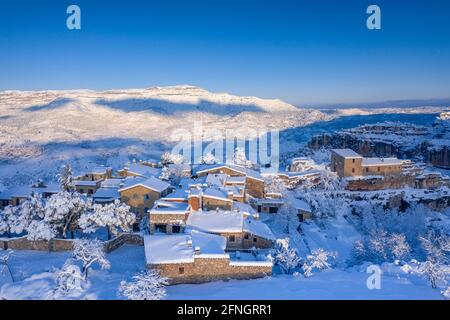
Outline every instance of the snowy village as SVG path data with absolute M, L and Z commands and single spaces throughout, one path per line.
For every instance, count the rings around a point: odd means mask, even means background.
M 14 260 L 32 250 L 50 256 L 63 253 L 67 258 L 60 268 L 51 265 L 41 266 L 48 270 L 46 277 L 53 279 L 53 286 L 45 287 L 43 299 L 80 298 L 92 286 L 90 273 L 107 272 L 112 266 L 109 256 L 120 249 L 123 253 L 131 249 L 142 256 L 131 269 L 141 269 L 127 281 L 122 280 L 107 297 L 154 300 L 165 298 L 166 287 L 184 284 L 198 284 L 221 281 L 267 278 L 277 275 L 308 278 L 318 273 L 335 268 L 363 268 L 375 264 L 420 278 L 433 289 L 448 296 L 445 286 L 448 269 L 445 258 L 448 252 L 448 215 L 450 203 L 450 177 L 442 173 L 443 163 L 448 167 L 448 155 L 436 166 L 435 150 L 426 163 L 397 158 L 394 151 L 389 157 L 373 157 L 376 144 L 365 139 L 349 144 L 329 136 L 320 147 L 316 144 L 325 138 L 315 135 L 298 157 L 286 158 L 284 170 L 268 173 L 259 165 L 248 160 L 244 149 L 235 148 L 232 163 L 220 163 L 212 153 L 206 154 L 198 164 L 186 163 L 182 155 L 164 152 L 159 160 L 135 159 L 118 168 L 96 165 L 77 172 L 68 164 L 62 166 L 53 181 L 38 180 L 30 185 L 13 187 L 0 193 L 0 234 L 3 292 L 14 290 Z M 448 128 L 446 112 L 435 121 L 438 128 Z M 398 124 L 385 123 L 375 127 L 387 126 L 396 133 Z M 350 144 L 356 149 L 344 148 Z
M 153 300 L 152 306 L 145 303 L 144 315 L 164 314 L 182 319 L 227 316 L 301 317 L 308 311 L 352 314 L 362 318 L 376 310 L 384 320 L 389 310 L 378 304 L 367 305 L 363 314 L 355 308 L 303 306 L 298 301 L 313 300 L 450 300 L 450 0 L 378 0 L 374 3 L 360 0 L 250 0 L 90 1 L 16 0 L 0 2 L 0 303 L 12 305 L 14 314 L 22 310 L 14 301 L 40 301 L 36 305 L 71 303 L 80 300 L 109 300 L 101 311 L 124 317 L 138 315 L 134 300 Z M 395 308 L 400 319 L 420 305 Z M 92 316 L 81 309 L 77 317 Z M 51 311 L 60 318 L 67 315 Z

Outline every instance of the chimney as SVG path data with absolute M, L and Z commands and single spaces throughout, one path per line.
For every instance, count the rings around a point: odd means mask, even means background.
M 188 247 L 191 248 L 192 248 L 192 243 L 193 245 L 192 241 L 193 240 L 188 238 L 186 242 Z
M 201 253 L 200 248 L 199 246 L 198 246 L 196 246 L 194 250 L 195 255 L 200 255 L 200 251 Z
M 254 213 L 252 216 L 254 220 L 259 220 L 259 213 Z

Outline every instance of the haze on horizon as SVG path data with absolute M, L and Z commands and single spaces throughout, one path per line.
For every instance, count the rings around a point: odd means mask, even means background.
M 37 2 L 5 0 L 0 3 L 0 90 L 90 89 L 97 90 L 151 87 L 184 84 L 199 86 L 213 92 L 227 92 L 238 95 L 277 98 L 295 105 L 355 105 L 387 101 L 449 104 L 450 98 L 450 2 L 444 0 L 426 1 L 376 1 L 382 11 L 382 30 L 371 31 L 366 28 L 366 8 L 372 2 L 357 0 L 341 2 L 323 0 L 319 1 L 230 0 L 226 1 L 187 0 L 151 1 L 75 1 L 82 9 L 82 30 L 70 32 L 65 25 L 67 2 L 44 0 Z

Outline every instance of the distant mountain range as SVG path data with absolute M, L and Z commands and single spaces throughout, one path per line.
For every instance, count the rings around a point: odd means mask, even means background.
M 316 109 L 339 109 L 356 108 L 363 109 L 370 108 L 368 109 L 383 108 L 406 108 L 429 107 L 450 107 L 450 97 L 445 99 L 430 99 L 408 100 L 392 100 L 380 102 L 360 103 L 354 103 L 332 104 L 317 104 L 307 105 L 308 107 Z

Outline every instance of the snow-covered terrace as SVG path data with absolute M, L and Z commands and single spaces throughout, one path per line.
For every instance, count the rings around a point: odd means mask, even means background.
M 189 209 L 189 205 L 187 203 L 171 202 L 159 200 L 155 202 L 154 207 L 148 212 L 152 215 L 163 214 L 169 214 L 180 215 L 185 214 L 189 212 L 188 207 Z
M 403 163 L 403 161 L 398 159 L 399 158 L 363 158 L 362 165 L 363 166 L 385 166 L 398 165 L 402 165 Z
M 144 237 L 144 244 L 145 256 L 147 265 L 175 264 L 184 263 L 194 263 L 196 258 L 207 259 L 229 259 L 231 266 L 272 266 L 273 264 L 269 258 L 261 254 L 257 255 L 241 252 L 235 252 L 229 253 L 225 251 L 226 245 L 226 238 L 222 236 L 210 234 L 193 230 L 188 233 L 167 235 L 166 234 L 148 235 Z

